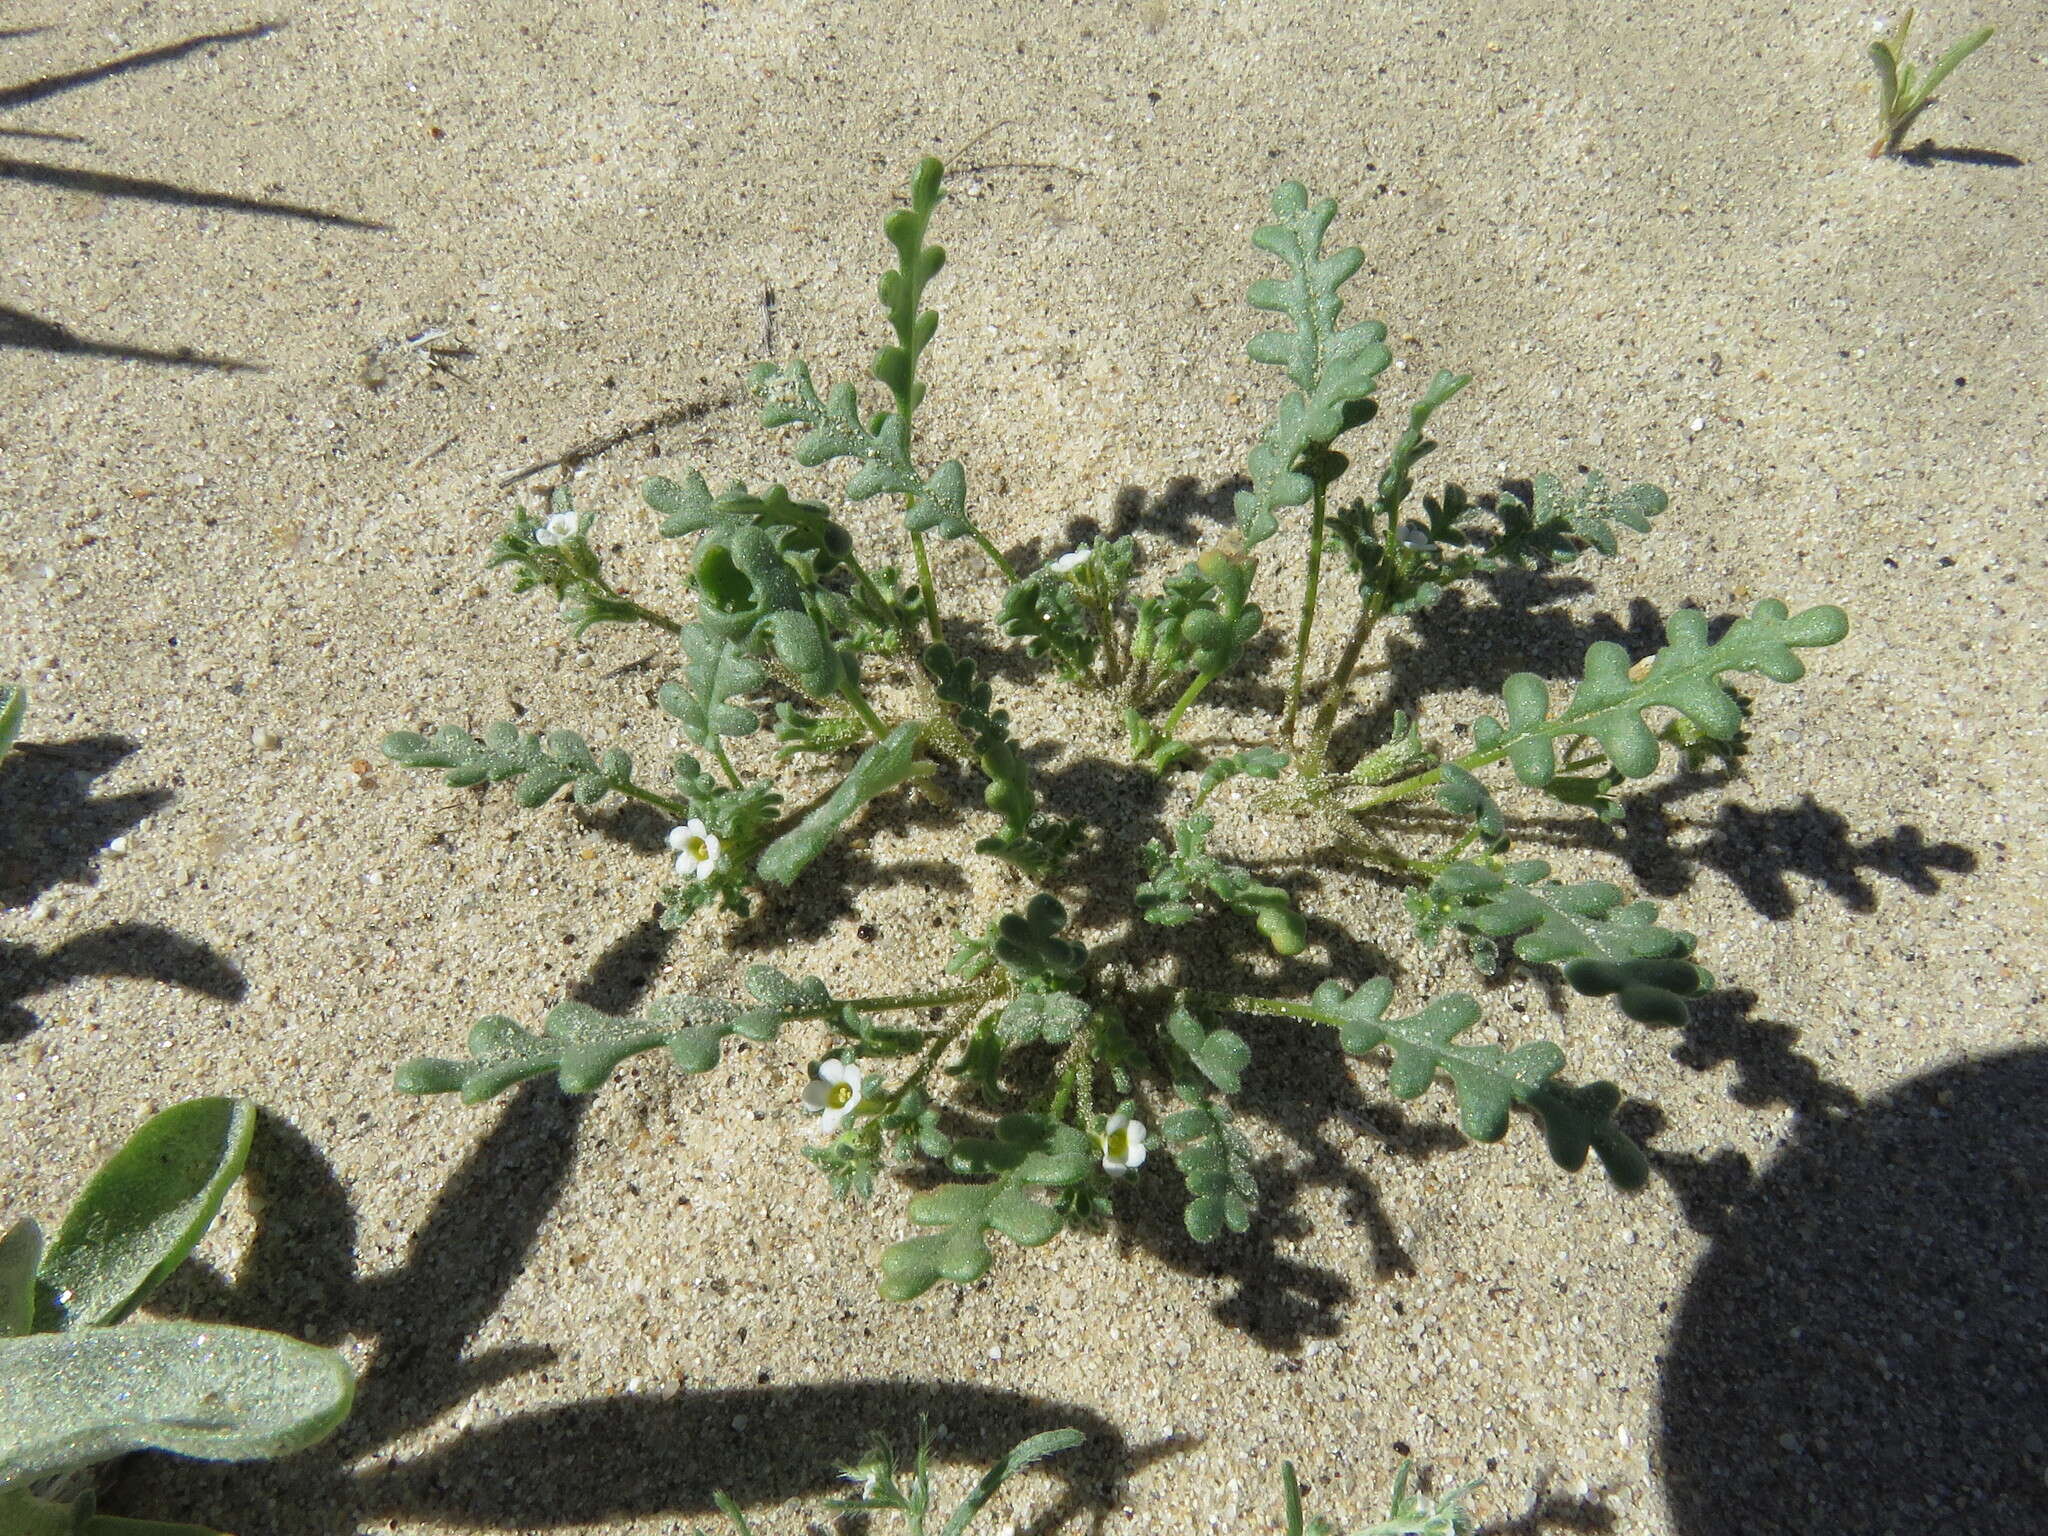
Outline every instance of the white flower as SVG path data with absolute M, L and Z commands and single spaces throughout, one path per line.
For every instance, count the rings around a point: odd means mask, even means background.
M 551 547 L 558 546 L 577 534 L 578 515 L 572 511 L 555 512 L 544 520 L 536 529 L 533 535 L 534 541 L 541 545 Z
M 1069 574 L 1088 562 L 1092 557 L 1091 545 L 1083 544 L 1074 550 L 1051 561 L 1049 568 L 1054 573 L 1064 575 Z
M 1142 1165 L 1147 1155 L 1146 1138 L 1148 1133 L 1145 1124 L 1120 1111 L 1109 1118 L 1101 1142 L 1103 1168 L 1112 1175 L 1120 1177 Z
M 1422 524 L 1413 520 L 1407 520 L 1401 524 L 1397 534 L 1398 541 L 1405 547 L 1414 550 L 1424 550 L 1432 547 L 1434 541 L 1428 528 Z
M 801 1099 L 805 1110 L 822 1116 L 821 1127 L 826 1135 L 836 1135 L 842 1123 L 860 1105 L 863 1089 L 863 1074 L 859 1066 L 833 1058 L 820 1063 L 818 1076 L 809 1082 Z
M 696 880 L 710 874 L 716 868 L 721 852 L 721 839 L 708 830 L 702 820 L 694 818 L 684 825 L 673 829 L 668 835 L 667 845 L 677 853 L 676 870 L 682 878 Z

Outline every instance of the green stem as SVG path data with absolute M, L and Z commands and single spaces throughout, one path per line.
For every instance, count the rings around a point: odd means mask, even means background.
M 624 783 L 614 782 L 612 786 L 618 793 L 659 810 L 680 824 L 690 819 L 690 809 L 685 803 L 646 789 L 629 781 Z M 734 787 L 738 787 L 739 780 L 734 776 Z M 718 753 L 722 762 L 724 755 L 722 749 Z M 732 773 L 727 765 L 727 773 Z
M 1323 689 L 1323 697 L 1312 727 L 1310 757 L 1313 766 L 1320 768 L 1327 754 L 1328 744 L 1359 660 L 1384 610 L 1384 593 L 1376 593 L 1363 610 L 1336 668 Z
M 1305 667 L 1316 609 L 1325 532 L 1326 494 L 1324 485 L 1318 479 L 1315 489 L 1310 528 L 1306 589 L 1297 631 L 1289 693 L 1281 729 L 1283 739 L 1292 742 L 1301 699 Z
M 714 738 L 712 749 L 715 759 L 727 777 L 731 788 L 738 789 L 742 787 L 742 782 L 724 747 L 722 738 Z
M 1206 687 L 1220 675 L 1219 671 L 1203 670 L 1197 674 L 1177 701 L 1160 727 L 1161 734 L 1168 739 L 1173 738 L 1182 715 Z
M 869 705 L 856 682 L 849 676 L 843 680 L 840 691 L 841 695 L 873 734 L 875 740 L 879 742 L 888 735 L 888 728 Z
M 1014 584 L 1017 579 L 1016 571 L 1000 551 L 980 529 L 970 524 L 971 535 L 984 552 L 995 565 L 1005 581 Z
M 925 540 L 921 531 L 911 533 L 911 541 L 918 573 L 919 584 L 925 600 L 928 626 L 934 644 L 944 644 L 944 638 L 936 591 Z
M 628 607 L 636 619 L 673 635 L 679 634 L 683 627 L 680 623 L 631 599 L 613 593 L 614 597 Z

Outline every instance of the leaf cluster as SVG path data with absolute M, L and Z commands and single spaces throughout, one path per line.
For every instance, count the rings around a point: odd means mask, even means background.
M 177 1104 L 153 1117 L 95 1174 L 48 1243 L 34 1220 L 23 1217 L 0 1234 L 0 1527 L 30 1536 L 206 1536 L 189 1526 L 97 1516 L 90 1483 L 79 1489 L 67 1475 L 142 1448 L 211 1460 L 271 1459 L 324 1439 L 347 1416 L 353 1399 L 355 1375 L 337 1353 L 266 1331 L 209 1323 L 124 1321 L 196 1247 L 246 1163 L 257 1117 L 246 1101 L 206 1097 Z

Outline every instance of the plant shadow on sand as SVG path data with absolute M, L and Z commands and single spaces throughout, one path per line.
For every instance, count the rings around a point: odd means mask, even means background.
M 381 1448 L 434 1425 L 482 1390 L 548 1366 L 556 1349 L 532 1343 L 470 1353 L 469 1342 L 489 1321 L 526 1265 L 538 1233 L 574 1167 L 579 1126 L 590 1100 L 563 1096 L 550 1080 L 521 1087 L 439 1195 L 399 1269 L 368 1277 L 356 1272 L 356 1217 L 330 1163 L 309 1138 L 266 1114 L 248 1167 L 259 1227 L 233 1286 L 204 1265 L 188 1264 L 158 1296 L 161 1311 L 286 1331 L 317 1342 L 374 1341 L 353 1414 L 332 1440 L 273 1466 L 222 1466 L 137 1457 L 108 1503 L 143 1513 L 283 1536 L 341 1536 L 392 1519 L 520 1531 L 659 1514 L 712 1515 L 716 1488 L 747 1506 L 830 1492 L 838 1465 L 859 1459 L 878 1428 L 907 1450 L 924 1415 L 946 1430 L 934 1457 L 986 1467 L 1024 1436 L 1065 1425 L 1080 1429 L 1088 1443 L 1043 1467 L 1062 1487 L 1032 1526 L 1044 1530 L 1087 1513 L 1099 1523 L 1118 1502 L 1128 1474 L 1184 1444 L 1133 1447 L 1095 1411 L 1012 1392 L 933 1381 L 849 1381 L 607 1396 L 509 1415 L 410 1458 L 378 1454 Z M 594 1006 L 623 1009 L 637 1002 L 652 964 L 673 938 L 649 920 L 616 942 L 572 995 Z
M 1679 1536 L 1785 1536 L 1824 1529 L 1881 1535 L 1956 1530 L 1979 1536 L 2027 1536 L 2048 1529 L 2042 1438 L 2048 1430 L 2048 1314 L 2041 1302 L 2048 1247 L 2041 1192 L 2048 1187 L 2048 1133 L 2038 1109 L 2048 1094 L 2048 1053 L 2036 1048 L 1952 1064 L 1902 1083 L 1849 1114 L 1809 1118 L 1760 1176 L 1741 1189 L 1744 1168 L 1720 1169 L 1724 1188 L 1711 1213 L 1714 1241 L 1689 1281 L 1663 1370 L 1661 1456 Z
M 134 741 L 104 734 L 57 743 L 21 742 L 0 763 L 0 907 L 25 907 L 61 885 L 97 885 L 97 866 L 111 843 L 172 800 L 171 791 L 155 787 L 101 798 L 89 795 L 88 786 L 138 749 Z M 248 989 L 239 969 L 208 945 L 151 922 L 120 922 L 79 933 L 47 949 L 0 940 L 0 1046 L 25 1037 L 42 1024 L 25 1002 L 85 976 L 122 977 L 173 984 L 227 1002 L 241 1001 Z
M 131 176 L 0 155 L 0 181 L 104 198 L 134 200 L 296 220 L 317 225 L 361 231 L 383 231 L 382 223 L 281 201 L 200 190 L 159 178 Z M 233 372 L 260 369 L 262 364 L 203 353 L 186 346 L 167 348 L 88 338 L 59 322 L 0 303 L 0 346 L 67 355 L 95 356 L 168 366 Z M 150 67 L 167 64 L 206 48 L 258 40 L 277 30 L 277 24 L 263 23 L 232 31 L 202 34 L 80 69 L 0 87 L 0 109 L 16 108 Z M 88 142 L 72 134 L 6 129 L 0 135 L 68 144 Z M 29 37 L 52 29 L 32 26 L 0 34 L 0 41 Z

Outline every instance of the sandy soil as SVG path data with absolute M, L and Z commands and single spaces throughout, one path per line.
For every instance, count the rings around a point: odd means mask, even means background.
M 1091 1445 L 1000 1510 L 1035 1529 L 1271 1531 L 1286 1456 L 1323 1512 L 1364 1518 L 1410 1447 L 1437 1483 L 1477 1475 L 1489 1530 L 1684 1533 L 2047 1529 L 2042 1119 L 2044 380 L 2043 15 L 2036 6 L 1939 5 L 1930 33 L 2003 25 L 1924 122 L 1931 156 L 1872 162 L 1863 7 L 1757 6 L 1724 28 L 1696 7 L 1531 0 L 1445 5 L 326 5 L 274 18 L 203 3 L 14 7 L 0 45 L 8 247 L 0 314 L 0 673 L 34 689 L 26 746 L 0 771 L 3 1203 L 50 1218 L 148 1110 L 196 1093 L 246 1093 L 271 1111 L 252 1187 L 163 1302 L 344 1344 L 368 1371 L 356 1419 L 333 1444 L 273 1468 L 142 1467 L 112 1506 L 285 1536 L 444 1529 L 688 1532 L 726 1486 L 773 1532 L 806 1529 L 839 1462 L 929 1416 L 950 1480 L 1037 1428 L 1075 1423 Z M 877 342 L 878 219 L 920 154 L 956 163 L 925 443 L 967 461 L 976 512 L 1005 547 L 1040 553 L 1131 514 L 1162 566 L 1206 527 L 1276 391 L 1242 356 L 1263 198 L 1285 176 L 1341 199 L 1337 236 L 1366 250 L 1353 308 L 1386 320 L 1404 364 L 1384 392 L 1400 408 L 1438 365 L 1477 375 L 1439 422 L 1431 484 L 1596 468 L 1671 490 L 1665 526 L 1619 558 L 1445 608 L 1390 674 L 1403 695 L 1488 689 L 1521 665 L 1563 677 L 1592 638 L 1649 646 L 1671 608 L 1837 601 L 1857 627 L 1796 689 L 1762 685 L 1747 779 L 1650 787 L 1618 835 L 1540 848 L 1570 875 L 1621 878 L 1671 906 L 1725 986 L 1682 1032 L 1652 1032 L 1521 975 L 1486 998 L 1503 1038 L 1557 1037 L 1578 1076 L 1622 1081 L 1657 1174 L 1637 1196 L 1550 1167 L 1526 1122 L 1498 1149 L 1462 1147 L 1445 1092 L 1394 1108 L 1381 1070 L 1284 1029 L 1256 1030 L 1251 1119 L 1268 1198 L 1252 1235 L 1200 1250 L 1183 1237 L 1170 1172 L 1128 1190 L 1120 1235 L 1003 1253 L 992 1282 L 895 1307 L 875 1297 L 874 1256 L 905 1229 L 900 1189 L 866 1212 L 837 1204 L 797 1152 L 805 1036 L 697 1080 L 645 1061 L 588 1102 L 541 1087 L 485 1109 L 395 1096 L 393 1063 L 455 1048 L 474 1017 L 736 985 L 765 956 L 853 992 L 936 971 L 948 932 L 1014 905 L 1022 887 L 929 820 L 884 818 L 763 921 L 663 936 L 649 919 L 663 871 L 648 823 L 448 789 L 378 758 L 387 729 L 521 717 L 659 755 L 677 744 L 646 704 L 663 658 L 639 632 L 565 632 L 478 567 L 524 467 L 657 418 L 574 475 L 631 580 L 659 591 L 664 557 L 634 490 L 651 470 L 821 488 L 737 401 L 750 362 L 801 350 L 824 377 L 852 376 Z M 1301 888 L 1330 924 L 1294 976 L 1390 969 L 1408 1001 L 1471 980 L 1449 955 L 1419 952 L 1389 891 L 1330 867 Z M 1114 753 L 1060 694 L 1016 709 L 1074 810 L 1146 832 Z M 997 590 L 976 558 L 948 550 L 968 614 Z

